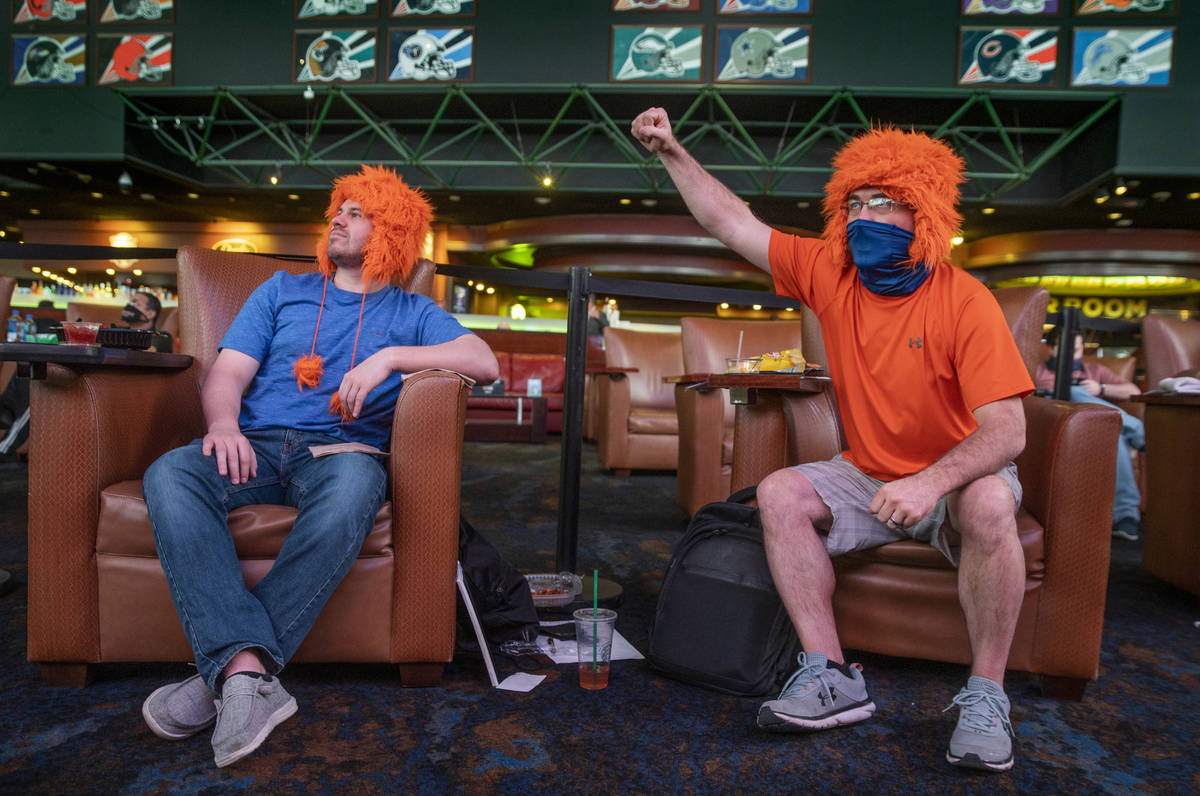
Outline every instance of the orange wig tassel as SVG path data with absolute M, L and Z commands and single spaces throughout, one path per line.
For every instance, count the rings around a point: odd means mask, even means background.
M 298 387 L 301 391 L 305 387 L 314 388 L 319 384 L 323 371 L 323 358 L 319 355 L 312 354 L 302 356 L 294 362 L 293 371 L 297 379 Z

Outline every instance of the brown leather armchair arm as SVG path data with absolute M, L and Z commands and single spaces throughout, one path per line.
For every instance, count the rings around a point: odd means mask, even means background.
M 463 433 L 469 385 L 457 372 L 429 370 L 407 375 L 393 417 L 389 470 L 394 534 L 393 541 L 395 560 L 391 615 L 395 624 L 405 615 L 418 617 L 412 626 L 393 627 L 391 637 L 394 660 L 451 660 L 454 646 L 455 578 L 458 550 Z M 430 658 L 430 644 L 438 647 L 437 658 Z
M 688 384 L 676 384 L 674 390 L 679 429 L 678 476 L 677 502 L 684 511 L 690 514 L 699 509 L 704 502 L 699 496 L 718 494 L 721 490 L 721 475 L 725 427 L 724 414 L 729 395 L 726 390 L 690 389 Z
M 1095 678 L 1101 639 L 1111 543 L 1112 504 L 1115 480 L 1115 447 L 1120 428 L 1119 414 L 1109 408 L 1093 404 L 1057 402 L 1031 395 L 1024 400 L 1026 419 L 1026 447 L 1016 461 L 1024 493 L 1022 505 L 1043 525 L 1045 574 L 1038 610 L 1035 658 L 1043 674 Z
M 790 393 L 785 391 L 759 390 L 756 403 L 745 408 L 736 415 L 734 453 L 731 482 L 731 492 L 756 484 L 775 470 L 801 463 L 826 460 L 840 453 L 845 448 L 832 390 L 816 393 Z
M 46 378 L 32 383 L 29 480 L 29 658 L 48 661 L 96 660 L 98 649 L 96 535 L 101 489 L 119 481 L 141 478 L 143 472 L 160 455 L 203 434 L 204 424 L 193 370 L 171 372 L 121 371 L 77 371 L 49 364 Z
M 630 381 L 625 374 L 616 373 L 612 374 L 594 374 L 598 381 L 598 419 L 597 440 L 601 462 L 625 462 L 628 458 L 628 419 L 630 411 L 631 391 Z

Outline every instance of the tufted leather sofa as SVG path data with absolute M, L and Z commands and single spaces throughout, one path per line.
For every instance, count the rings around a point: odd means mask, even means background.
M 313 264 L 185 247 L 178 254 L 183 341 L 194 361 L 189 369 L 172 373 L 49 368 L 47 380 L 33 383 L 29 504 L 29 556 L 28 655 L 49 682 L 83 685 L 88 663 L 123 661 L 188 661 L 193 657 L 175 613 L 156 552 L 139 482 L 143 472 L 160 454 L 204 434 L 198 389 L 217 354 L 217 343 L 250 292 L 276 270 L 309 271 Z M 332 596 L 294 658 L 301 661 L 387 662 L 398 665 L 403 684 L 435 684 L 453 653 L 461 455 L 467 384 L 459 375 L 441 370 L 408 375 L 396 405 L 388 463 L 389 495 L 354 565 Z M 248 506 L 231 512 L 229 522 L 248 585 L 268 572 L 296 513 L 281 506 Z M 434 269 L 427 261 L 413 273 L 407 288 L 428 294 Z
M 635 469 L 676 470 L 678 455 L 678 426 L 672 385 L 664 382 L 664 378 L 682 373 L 680 333 L 676 331 L 644 331 L 609 326 L 604 331 L 605 365 L 609 372 L 592 375 L 596 380 L 597 443 L 599 457 L 603 466 L 624 475 Z
M 734 409 L 725 390 L 704 390 L 691 380 L 674 385 L 679 428 L 679 457 L 677 487 L 677 505 L 690 516 L 707 503 L 723 500 L 729 496 L 733 443 Z M 736 355 L 740 336 L 744 356 L 799 347 L 803 351 L 823 351 L 819 325 L 814 315 L 806 308 L 796 320 L 764 321 L 687 317 L 681 319 L 681 338 L 684 375 L 699 378 L 708 373 L 719 373 L 725 371 L 725 359 Z
M 1097 677 L 1108 573 L 1116 439 L 1120 426 L 1118 412 L 1098 405 L 1065 403 L 1034 396 L 1025 398 L 1026 445 L 1017 462 L 1024 495 L 1018 516 L 1018 529 L 1026 564 L 1026 589 L 1008 662 L 1009 668 L 1040 674 L 1045 694 L 1080 699 L 1087 681 Z M 971 653 L 957 591 L 957 573 L 937 551 L 925 544 L 905 541 L 835 559 L 837 582 L 833 603 L 839 634 L 846 648 L 899 656 L 968 664 Z M 829 458 L 840 450 L 836 410 L 824 394 L 791 394 L 780 391 L 760 391 L 757 402 L 737 414 L 731 487 L 735 490 L 757 482 L 779 467 Z M 1012 288 L 995 292 L 1028 366 L 1035 365 L 1048 296 L 1042 288 Z

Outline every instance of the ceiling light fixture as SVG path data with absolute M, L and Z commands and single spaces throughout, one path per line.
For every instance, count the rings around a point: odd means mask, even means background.
M 152 130 L 159 130 L 159 123 L 157 117 L 150 117 L 150 126 Z
M 131 189 L 133 185 L 133 181 L 128 171 L 123 170 L 117 179 L 117 183 L 122 193 L 128 193 Z
M 274 186 L 278 184 L 280 180 L 280 164 L 276 162 L 274 170 L 271 174 L 269 178 L 270 183 Z
M 1187 193 L 1187 199 L 1191 200 L 1195 200 L 1200 199 L 1200 191 L 1195 191 Z M 0 195 L 8 196 L 6 192 L 0 192 Z
M 315 97 L 315 93 L 312 86 L 306 86 L 302 94 L 303 98 L 307 101 L 312 101 Z
M 1094 202 L 1099 205 L 1108 201 L 1111 197 L 1107 189 L 1102 187 L 1094 194 Z
M 1133 225 L 1133 219 L 1123 218 L 1115 222 L 1117 226 L 1123 227 L 1127 227 Z
M 985 207 L 981 209 L 981 213 L 985 215 L 993 215 L 997 210 L 993 207 Z
M 1117 178 L 1113 192 L 1116 196 L 1123 196 L 1128 191 L 1128 187 L 1122 178 Z

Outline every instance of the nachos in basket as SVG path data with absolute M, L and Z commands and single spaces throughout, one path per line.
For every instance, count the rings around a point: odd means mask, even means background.
M 806 366 L 806 361 L 800 349 L 794 348 L 781 351 L 764 353 L 759 364 L 759 372 L 772 371 L 778 371 L 803 372 Z

